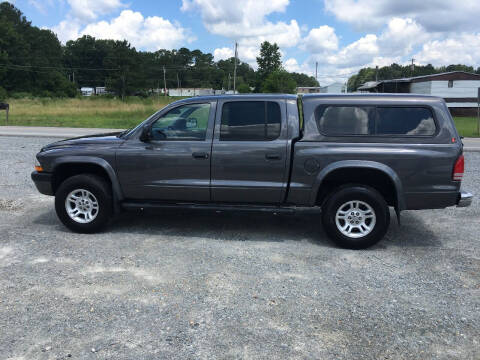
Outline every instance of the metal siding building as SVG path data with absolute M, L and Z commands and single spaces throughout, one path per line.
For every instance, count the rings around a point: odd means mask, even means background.
M 331 93 L 336 94 L 343 93 L 347 92 L 345 91 L 346 87 L 345 84 L 338 82 L 336 82 L 331 84 L 320 88 L 320 92 L 323 93 Z
M 365 92 L 394 93 L 412 93 L 436 96 L 444 98 L 452 114 L 457 115 L 472 116 L 476 115 L 477 109 L 477 97 L 480 86 L 480 74 L 457 71 L 449 72 L 422 76 L 379 81 L 366 83 L 357 89 L 360 91 Z

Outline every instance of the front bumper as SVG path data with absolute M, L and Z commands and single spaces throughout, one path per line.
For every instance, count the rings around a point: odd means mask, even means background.
M 471 193 L 462 191 L 462 192 L 459 193 L 459 196 L 457 202 L 457 207 L 466 207 L 470 206 L 472 202 L 473 196 Z
M 38 191 L 43 194 L 48 195 L 54 195 L 52 183 L 53 178 L 53 174 L 49 173 L 41 172 L 34 171 L 33 173 L 32 171 L 31 177 Z

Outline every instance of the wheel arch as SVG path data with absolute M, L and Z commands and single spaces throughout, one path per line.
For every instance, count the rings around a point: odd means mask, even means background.
M 310 204 L 313 206 L 322 200 L 322 196 L 326 196 L 325 191 L 325 185 L 328 184 L 329 179 L 334 179 L 336 175 L 339 175 L 349 171 L 357 175 L 352 181 L 344 181 L 337 185 L 342 185 L 350 182 L 354 183 L 358 183 L 370 186 L 380 191 L 384 195 L 374 183 L 373 186 L 368 178 L 358 181 L 358 179 L 362 173 L 367 174 L 379 174 L 378 181 L 386 181 L 390 182 L 391 186 L 394 190 L 394 197 L 391 203 L 398 212 L 406 208 L 403 192 L 403 187 L 400 179 L 397 173 L 390 167 L 382 163 L 370 161 L 346 160 L 332 163 L 328 165 L 319 172 L 315 180 L 312 193 L 310 199 Z M 322 187 L 324 191 L 322 192 Z
M 116 208 L 118 201 L 123 200 L 123 194 L 116 174 L 112 166 L 105 159 L 87 156 L 65 156 L 57 159 L 52 166 L 52 173 L 54 174 L 54 178 L 52 186 L 55 193 L 59 185 L 68 177 L 84 173 L 93 173 L 102 176 L 111 183 L 112 190 L 112 194 L 114 202 L 114 207 Z

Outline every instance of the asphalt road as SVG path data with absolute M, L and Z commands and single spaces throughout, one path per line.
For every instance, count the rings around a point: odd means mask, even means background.
M 53 209 L 53 199 L 37 194 L 29 178 L 35 152 L 51 139 L 41 138 L 1 137 L 0 147 L 0 359 L 254 359 L 363 359 L 480 359 L 480 202 L 476 198 L 470 208 L 403 212 L 401 228 L 394 219 L 385 240 L 370 250 L 351 251 L 335 248 L 327 239 L 316 216 L 276 216 L 270 215 L 168 211 L 148 215 L 124 214 L 113 223 L 107 232 L 93 235 L 80 235 L 69 232 L 58 221 Z M 480 153 L 466 153 L 467 171 L 463 187 L 480 195 Z

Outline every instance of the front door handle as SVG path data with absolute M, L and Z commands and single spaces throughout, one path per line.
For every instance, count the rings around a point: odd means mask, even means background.
M 204 152 L 195 152 L 191 154 L 193 155 L 192 156 L 197 159 L 208 159 L 209 156 L 208 153 Z
M 266 159 L 269 160 L 281 160 L 281 156 L 279 154 L 271 153 L 267 153 L 265 156 Z

